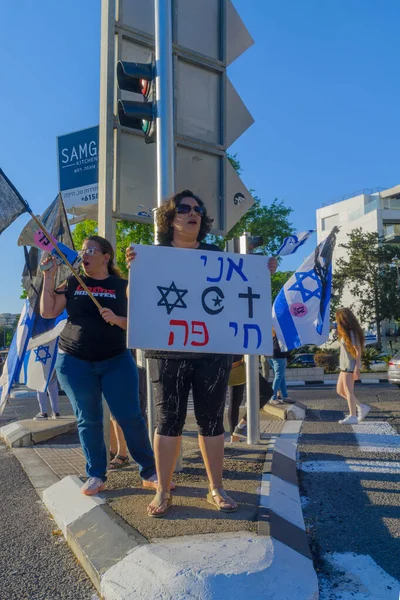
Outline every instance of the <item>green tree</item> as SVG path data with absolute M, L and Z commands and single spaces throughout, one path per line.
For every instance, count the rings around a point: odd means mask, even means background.
M 278 271 L 273 275 L 271 277 L 271 289 L 272 303 L 280 291 L 285 284 L 290 278 L 294 273 L 291 271 Z
M 153 225 L 149 224 L 136 223 L 128 221 L 118 221 L 116 225 L 116 262 L 121 271 L 126 275 L 128 271 L 125 264 L 125 249 L 131 244 L 152 244 L 154 240 L 154 230 Z M 89 220 L 77 224 L 72 234 L 75 247 L 79 250 L 82 246 L 83 242 L 89 236 L 97 234 L 98 228 L 97 222 Z
M 354 307 L 364 325 L 368 326 L 374 323 L 377 331 L 377 346 L 381 349 L 381 322 L 385 319 L 396 319 L 400 317 L 400 301 L 397 284 L 397 276 L 396 267 L 392 264 L 398 250 L 396 246 L 383 243 L 377 233 L 371 232 L 364 232 L 360 227 L 351 231 L 348 235 L 348 242 L 339 245 L 346 250 L 346 257 L 339 259 L 333 276 L 334 298 L 333 307 L 336 308 L 339 304 L 345 287 L 350 291 L 356 302 Z
M 294 231 L 293 225 L 289 220 L 289 215 L 293 212 L 292 208 L 286 206 L 282 200 L 274 199 L 270 205 L 263 205 L 261 199 L 257 196 L 253 194 L 254 204 L 232 229 L 228 233 L 226 236 L 210 236 L 211 240 L 223 249 L 227 241 L 240 236 L 246 232 L 252 235 L 259 235 L 263 236 L 264 244 L 261 251 L 263 254 L 272 255 L 278 250 L 284 237 L 291 235 Z

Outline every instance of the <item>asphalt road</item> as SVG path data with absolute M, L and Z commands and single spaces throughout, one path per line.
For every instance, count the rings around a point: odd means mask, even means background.
M 56 525 L 47 512 L 17 460 L 10 451 L 0 444 L 0 504 L 1 508 L 0 527 L 0 600 L 93 600 L 98 598 L 96 591 L 65 542 Z
M 339 426 L 338 421 L 346 413 L 346 403 L 337 397 L 333 386 L 312 386 L 290 388 L 290 395 L 307 405 L 308 409 L 299 444 L 299 481 L 304 504 L 303 511 L 315 565 L 320 581 L 320 600 L 397 600 L 400 589 L 400 453 L 400 389 L 386 384 L 356 386 L 357 394 L 361 401 L 371 405 L 373 409 L 364 423 L 365 430 L 361 435 L 352 426 Z M 0 452 L 0 499 L 3 513 L 0 531 L 0 600 L 55 600 L 59 599 L 93 600 L 95 591 L 61 537 L 51 533 L 55 527 L 15 458 L 3 448 Z M 20 399 L 11 400 L 18 418 L 31 418 L 38 411 L 36 398 Z M 61 396 L 61 413 L 66 414 L 71 412 L 68 400 Z M 372 592 L 362 586 L 367 579 L 376 585 Z M 384 435 L 378 434 L 382 427 Z
M 346 412 L 346 403 L 337 397 L 332 388 L 322 386 L 294 391 L 292 396 L 306 404 L 308 409 L 299 444 L 299 480 L 304 503 L 303 510 L 308 534 L 321 586 L 325 591 L 321 596 L 321 600 L 354 597 L 375 600 L 398 597 L 400 587 L 393 589 L 392 581 L 371 596 L 361 590 L 362 583 L 359 577 L 340 568 L 334 567 L 333 557 L 350 557 L 353 565 L 368 564 L 368 577 L 383 581 L 385 574 L 394 580 L 400 581 L 400 436 L 400 392 L 397 387 L 382 384 L 357 386 L 356 391 L 361 401 L 373 407 L 362 427 L 361 434 L 359 425 L 355 427 L 339 425 L 338 421 Z

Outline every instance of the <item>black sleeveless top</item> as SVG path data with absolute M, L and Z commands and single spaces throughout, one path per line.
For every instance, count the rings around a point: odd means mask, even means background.
M 95 305 L 75 277 L 71 276 L 67 281 L 67 287 L 65 293 L 67 300 L 66 308 L 68 315 L 68 321 L 60 336 L 59 349 L 64 352 L 80 359 L 93 362 L 109 359 L 126 351 L 126 331 L 116 325 L 112 326 L 104 321 Z M 82 279 L 102 307 L 111 309 L 118 316 L 127 317 L 127 299 L 126 292 L 128 281 L 112 275 L 105 280 L 97 280 L 84 275 Z

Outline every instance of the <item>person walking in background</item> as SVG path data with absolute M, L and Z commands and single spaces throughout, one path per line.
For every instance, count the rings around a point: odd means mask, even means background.
M 126 346 L 127 310 L 127 280 L 122 278 L 114 263 L 114 250 L 107 240 L 99 236 L 89 236 L 83 243 L 83 281 L 104 306 L 99 310 L 73 275 L 55 291 L 54 284 L 57 266 L 54 258 L 45 259 L 44 263 L 53 262 L 52 268 L 44 272 L 44 282 L 41 300 L 41 315 L 45 318 L 55 318 L 66 308 L 68 316 L 67 323 L 60 336 L 59 349 L 56 365 L 58 378 L 72 405 L 77 419 L 79 437 L 86 460 L 86 471 L 88 478 L 80 491 L 86 495 L 93 495 L 103 490 L 106 479 L 107 461 L 107 450 L 104 442 L 102 401 L 103 395 L 111 411 L 122 430 L 131 456 L 138 464 L 144 487 L 153 487 L 157 485 L 154 455 L 150 443 L 146 426 L 139 406 L 137 369 L 131 353 Z
M 337 332 L 340 345 L 340 357 L 339 364 L 340 372 L 336 389 L 337 393 L 347 401 L 349 413 L 344 419 L 339 420 L 339 424 L 356 424 L 364 419 L 372 408 L 367 405 L 360 403 L 354 392 L 354 382 L 360 378 L 361 360 L 362 351 L 364 346 L 364 335 L 360 324 L 352 311 L 348 308 L 340 308 L 336 313 Z
M 55 369 L 54 370 L 49 383 L 47 392 L 37 392 L 37 397 L 39 405 L 40 411 L 34 418 L 34 420 L 48 420 L 48 400 L 50 400 L 50 404 L 52 412 L 51 418 L 56 419 L 60 418 L 59 407 L 59 395 L 58 382 Z
M 228 419 L 231 438 L 231 443 L 235 443 L 243 439 L 247 438 L 247 412 L 245 412 L 239 422 L 239 415 L 240 407 L 243 401 L 246 382 L 246 377 L 244 357 L 239 355 L 233 357 L 233 362 L 229 382 L 228 392 L 229 396 L 228 415 Z M 260 410 L 264 407 L 272 396 L 273 392 L 271 384 L 264 377 L 260 372 L 259 374 Z
M 274 373 L 274 379 L 272 385 L 273 391 L 273 395 L 269 403 L 275 405 L 283 404 L 283 402 L 289 400 L 287 392 L 286 381 L 286 373 L 287 359 L 290 354 L 291 353 L 282 351 L 279 344 L 274 327 L 272 328 L 273 338 L 273 358 L 269 359 L 269 361 Z M 281 398 L 277 395 L 281 392 Z

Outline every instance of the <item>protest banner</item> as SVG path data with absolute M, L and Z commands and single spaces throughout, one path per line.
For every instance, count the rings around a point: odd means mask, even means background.
M 129 280 L 128 343 L 130 348 L 207 353 L 272 355 L 272 337 L 270 275 L 267 257 L 157 246 L 140 246 L 135 246 L 137 256 L 131 266 Z

